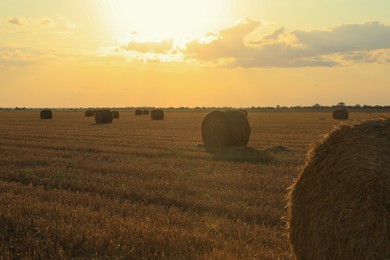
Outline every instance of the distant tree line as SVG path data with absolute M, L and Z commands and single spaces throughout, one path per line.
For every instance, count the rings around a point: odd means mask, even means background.
M 390 109 L 390 105 L 388 106 L 372 105 L 362 105 L 358 104 L 354 105 L 347 105 L 343 102 L 340 102 L 335 105 L 328 106 L 324 105 L 316 104 L 309 106 L 283 106 L 277 105 L 273 107 L 271 106 L 262 106 L 240 107 L 229 107 L 231 106 L 217 107 L 213 106 L 213 107 L 200 106 L 192 107 L 159 107 L 159 109 L 170 110 L 190 110 L 188 109 L 197 110 L 222 110 L 237 109 L 264 110 L 301 110 L 308 109 L 312 110 L 319 109 L 333 109 L 337 108 L 356 109 Z M 156 109 L 156 107 L 143 106 L 145 107 L 103 107 L 106 109 L 127 110 L 146 109 Z M 54 110 L 58 110 L 81 111 L 91 109 L 95 109 L 98 107 L 88 107 L 84 108 L 81 107 L 77 108 L 50 108 Z M 40 110 L 44 108 L 35 108 L 17 107 L 13 108 L 7 107 L 0 107 L 0 110 Z

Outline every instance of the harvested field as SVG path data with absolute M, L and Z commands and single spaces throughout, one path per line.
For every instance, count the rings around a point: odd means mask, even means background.
M 132 112 L 121 112 L 121 119 L 113 124 L 95 124 L 94 118 L 85 117 L 83 112 L 56 111 L 52 120 L 40 120 L 36 111 L 0 111 L 1 122 L 0 127 L 0 255 L 6 259 L 19 258 L 39 259 L 52 258 L 57 259 L 72 258 L 167 259 L 292 259 L 282 217 L 287 215 L 285 206 L 287 189 L 298 174 L 302 166 L 310 144 L 318 141 L 320 136 L 339 123 L 330 117 L 331 111 L 307 112 L 263 112 L 249 111 L 248 118 L 252 131 L 247 147 L 208 148 L 203 145 L 200 128 L 201 122 L 209 111 L 200 112 L 191 110 L 186 112 L 165 111 L 166 119 L 157 124 L 148 117 L 135 117 Z M 350 111 L 348 123 L 364 119 L 379 118 L 390 113 L 382 112 L 371 113 Z

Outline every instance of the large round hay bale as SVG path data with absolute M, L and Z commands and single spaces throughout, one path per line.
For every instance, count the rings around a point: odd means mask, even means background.
M 113 118 L 118 119 L 120 116 L 118 111 L 112 111 L 112 114 Z
M 305 166 L 297 179 L 289 189 L 287 225 L 290 243 L 295 254 L 298 259 L 390 259 L 390 119 L 363 122 L 353 126 L 340 126 L 329 134 L 316 146 L 309 152 Z
M 93 117 L 95 114 L 96 110 L 86 110 L 85 113 L 85 117 Z
M 142 110 L 138 109 L 136 110 L 135 111 L 135 115 L 138 116 L 142 116 L 143 113 Z
M 52 119 L 52 111 L 49 109 L 43 109 L 42 111 L 41 109 L 40 115 L 40 119 Z
M 349 115 L 347 110 L 345 109 L 338 109 L 334 111 L 333 112 L 333 119 L 344 120 L 348 119 Z
M 149 110 L 144 110 L 142 111 L 143 115 L 149 115 Z
M 95 120 L 96 124 L 107 124 L 112 123 L 113 119 L 112 111 L 107 109 L 105 110 L 97 110 L 95 113 Z
M 151 119 L 154 120 L 164 120 L 164 111 L 162 110 L 151 110 L 150 115 L 151 115 Z
M 224 111 L 215 111 L 208 113 L 202 122 L 201 127 L 202 139 L 205 145 L 216 146 L 246 146 L 249 140 L 251 132 L 251 128 L 248 119 L 246 115 L 240 111 L 236 110 L 228 110 Z
M 248 114 L 247 110 L 243 109 L 239 109 L 239 111 L 243 113 L 247 116 L 248 116 Z

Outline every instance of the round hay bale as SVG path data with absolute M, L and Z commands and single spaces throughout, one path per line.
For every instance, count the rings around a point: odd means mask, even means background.
M 138 109 L 136 110 L 135 111 L 135 115 L 137 116 L 141 116 L 143 114 L 142 110 Z
M 162 110 L 151 110 L 150 115 L 151 115 L 151 119 L 154 120 L 164 120 L 164 111 Z
M 43 109 L 42 111 L 41 109 L 40 115 L 40 119 L 52 119 L 52 111 L 49 109 Z
M 144 110 L 142 111 L 143 115 L 149 115 L 149 110 Z
M 368 121 L 352 126 L 342 125 L 330 133 L 316 146 L 310 151 L 304 168 L 297 179 L 289 189 L 288 204 L 287 228 L 292 249 L 298 259 L 389 259 L 390 253 L 390 118 L 380 120 Z
M 85 113 L 85 117 L 93 117 L 95 114 L 96 110 L 86 110 Z
M 118 111 L 112 111 L 112 114 L 113 118 L 118 119 L 120 116 Z
M 224 111 L 215 111 L 208 113 L 202 122 L 201 127 L 202 139 L 205 145 L 216 146 L 246 146 L 249 140 L 251 132 L 251 128 L 248 119 L 245 114 L 240 111 L 236 110 L 228 110 Z
M 105 110 L 97 110 L 95 114 L 95 120 L 96 124 L 107 124 L 112 123 L 113 119 L 112 111 L 107 109 Z
M 239 111 L 243 113 L 247 116 L 248 116 L 248 114 L 247 110 L 243 109 L 239 109 Z
M 338 109 L 334 111 L 333 112 L 333 119 L 342 120 L 347 120 L 349 116 L 348 111 L 345 109 Z

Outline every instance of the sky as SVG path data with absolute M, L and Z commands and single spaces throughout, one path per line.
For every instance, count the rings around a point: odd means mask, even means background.
M 0 107 L 133 107 L 140 106 L 169 107 L 224 106 L 233 107 L 334 105 L 343 102 L 348 105 L 390 105 L 390 0 L 272 0 L 142 0 L 72 0 L 64 1 L 42 0 L 0 0 Z

